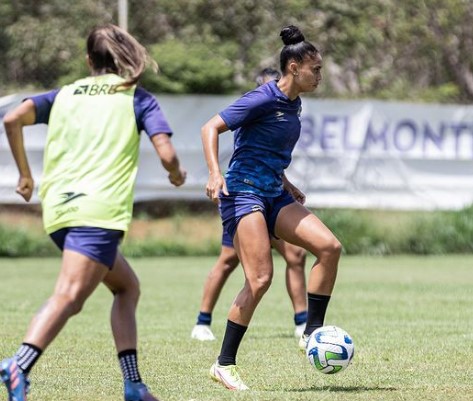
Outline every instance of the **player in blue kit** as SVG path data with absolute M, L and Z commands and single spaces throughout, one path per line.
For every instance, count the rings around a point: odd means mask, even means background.
M 287 26 L 280 32 L 284 45 L 280 55 L 280 67 L 283 77 L 278 81 L 272 81 L 246 94 L 206 123 L 202 128 L 202 141 L 209 174 L 206 192 L 210 199 L 219 203 L 224 228 L 233 239 L 235 249 L 242 263 L 245 275 L 244 286 L 235 299 L 229 311 L 226 329 L 219 357 L 210 370 L 210 376 L 231 390 L 248 390 L 237 370 L 236 361 L 237 351 L 257 305 L 271 284 L 273 269 L 270 242 L 271 237 L 279 238 L 305 249 L 317 257 L 308 278 L 308 314 L 306 327 L 300 343 L 304 347 L 308 335 L 323 324 L 327 307 L 334 287 L 341 250 L 341 244 L 328 228 L 302 204 L 306 197 L 285 177 L 284 172 L 291 162 L 291 155 L 300 134 L 301 93 L 315 91 L 321 80 L 322 58 L 316 47 L 306 41 L 301 31 L 296 26 Z M 228 130 L 234 131 L 234 151 L 224 178 L 221 173 L 218 160 L 218 135 Z
M 239 263 L 238 256 L 233 246 L 233 238 L 223 229 L 222 236 L 222 245 L 220 255 L 208 275 L 204 284 L 200 308 L 196 324 L 191 333 L 191 338 L 202 341 L 214 341 L 215 337 L 211 329 L 212 313 L 222 289 L 231 273 L 235 270 Z M 306 286 L 304 269 L 305 265 L 306 253 L 304 249 L 275 238 L 271 238 L 271 245 L 284 259 L 286 263 L 286 287 L 294 310 L 295 336 L 300 338 L 305 328 L 307 316 Z M 256 77 L 257 86 L 263 85 L 271 80 L 280 80 L 280 72 L 271 68 L 265 68 Z
M 63 328 L 71 317 L 80 312 L 87 299 L 102 282 L 113 294 L 111 317 L 112 331 L 124 382 L 124 401 L 157 401 L 142 381 L 138 367 L 136 313 L 140 290 L 138 278 L 118 249 L 119 244 L 131 221 L 135 178 L 137 173 L 140 132 L 146 131 L 172 184 L 178 187 L 184 183 L 186 176 L 170 139 L 172 132 L 154 96 L 136 85 L 150 59 L 145 49 L 127 32 L 113 25 L 105 25 L 93 29 L 87 40 L 87 57 L 91 75 L 57 90 L 27 99 L 4 117 L 5 130 L 20 176 L 16 191 L 27 201 L 31 199 L 34 184 L 23 143 L 23 126 L 44 123 L 49 125 L 44 157 L 44 169 L 39 193 L 42 203 L 44 228 L 62 252 L 62 265 L 53 293 L 31 321 L 23 342 L 14 356 L 0 363 L 0 379 L 5 383 L 10 401 L 25 401 L 29 386 L 28 378 L 31 370 L 42 354 Z

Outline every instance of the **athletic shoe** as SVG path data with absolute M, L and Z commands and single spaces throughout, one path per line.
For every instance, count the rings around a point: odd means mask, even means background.
M 309 337 L 309 336 L 303 333 L 300 338 L 299 341 L 298 345 L 301 352 L 304 353 L 306 352 L 307 345 Z
M 129 380 L 125 380 L 124 387 L 124 397 L 125 401 L 160 401 L 152 395 L 148 390 L 147 386 L 141 382 L 133 382 Z
M 9 398 L 7 399 L 10 401 L 27 401 L 26 395 L 29 389 L 29 382 L 17 364 L 16 358 L 10 358 L 2 361 L 0 367 L 0 377 L 2 381 L 6 386 Z
M 196 325 L 195 325 L 191 333 L 191 338 L 194 339 L 201 341 L 212 341 L 216 340 L 216 339 L 209 325 L 204 325 L 198 324 Z
M 217 360 L 211 367 L 210 370 L 210 377 L 215 381 L 219 382 L 227 388 L 231 390 L 247 390 L 249 389 L 244 383 L 241 379 L 237 370 L 237 366 L 233 365 L 223 366 L 219 365 Z
M 301 323 L 303 324 L 296 325 L 294 333 L 294 335 L 296 338 L 300 338 L 303 334 L 306 326 L 306 323 Z

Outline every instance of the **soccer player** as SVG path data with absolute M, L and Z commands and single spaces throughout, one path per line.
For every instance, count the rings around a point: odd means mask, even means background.
M 306 41 L 301 31 L 296 26 L 287 26 L 280 32 L 284 45 L 280 55 L 280 69 L 283 77 L 278 81 L 271 81 L 249 92 L 207 122 L 202 128 L 202 139 L 205 156 L 209 170 L 209 178 L 206 187 L 207 196 L 212 200 L 220 203 L 220 211 L 224 227 L 231 237 L 245 274 L 244 286 L 237 295 L 229 311 L 226 329 L 218 360 L 210 367 L 210 377 L 232 390 L 248 390 L 236 368 L 236 357 L 239 346 L 259 302 L 271 284 L 273 269 L 270 240 L 273 236 L 302 247 L 316 257 L 308 279 L 308 314 L 306 327 L 299 346 L 305 346 L 307 337 L 317 328 L 323 325 L 326 310 L 334 287 L 341 250 L 341 244 L 329 229 L 303 205 L 305 197 L 284 175 L 284 171 L 290 164 L 292 152 L 300 134 L 301 93 L 314 91 L 321 81 L 322 57 L 314 45 Z M 218 136 L 228 130 L 235 131 L 234 150 L 225 178 L 221 174 L 218 159 Z
M 178 187 L 184 183 L 187 173 L 181 166 L 170 138 L 172 132 L 155 98 L 136 84 L 149 63 L 157 67 L 144 48 L 127 32 L 114 25 L 104 25 L 93 29 L 87 38 L 87 61 L 91 72 L 90 76 L 56 90 L 29 98 L 5 116 L 4 123 L 10 146 L 19 171 L 18 193 L 28 202 L 31 198 L 34 185 L 23 143 L 23 127 L 34 124 L 48 123 L 47 143 L 45 147 L 43 176 L 39 193 L 42 203 L 45 230 L 62 252 L 62 264 L 53 294 L 31 321 L 23 342 L 14 356 L 1 362 L 0 375 L 7 388 L 9 400 L 24 401 L 29 388 L 28 376 L 35 363 L 72 316 L 80 312 L 86 300 L 101 282 L 109 288 L 114 297 L 111 312 L 111 325 L 124 381 L 124 400 L 129 401 L 157 401 L 142 381 L 137 362 L 137 334 L 135 314 L 140 292 L 138 279 L 128 263 L 117 249 L 132 218 L 133 190 L 137 167 L 141 130 L 148 135 L 172 184 Z
M 224 229 L 222 235 L 222 245 L 220 254 L 215 264 L 209 273 L 204 284 L 200 310 L 197 318 L 197 322 L 191 333 L 191 338 L 203 341 L 214 341 L 215 337 L 211 329 L 212 315 L 213 310 L 223 287 L 230 274 L 235 270 L 239 263 L 238 256 L 233 246 L 233 240 Z M 304 270 L 306 253 L 304 249 L 273 237 L 270 244 L 282 255 L 286 262 L 286 287 L 294 309 L 295 337 L 300 338 L 305 327 L 307 316 L 306 288 Z M 263 85 L 271 80 L 280 80 L 280 72 L 271 68 L 265 68 L 256 77 L 257 86 Z

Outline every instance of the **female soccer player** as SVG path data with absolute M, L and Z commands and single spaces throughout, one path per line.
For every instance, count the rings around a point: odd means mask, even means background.
M 239 263 L 238 256 L 233 246 L 233 241 L 227 232 L 223 229 L 221 252 L 215 264 L 209 273 L 204 284 L 200 310 L 197 318 L 197 322 L 191 333 L 191 338 L 203 341 L 214 341 L 215 337 L 211 329 L 212 313 L 222 289 L 230 274 L 235 270 Z M 273 237 L 270 244 L 282 255 L 286 262 L 286 287 L 294 309 L 295 337 L 300 338 L 304 330 L 307 318 L 307 308 L 305 276 L 304 272 L 306 253 L 304 249 Z M 257 86 L 263 85 L 271 80 L 280 80 L 280 72 L 271 68 L 264 68 L 256 77 Z
M 242 263 L 245 275 L 244 286 L 235 299 L 229 311 L 226 330 L 219 357 L 210 370 L 211 377 L 230 389 L 241 390 L 248 389 L 236 369 L 236 356 L 238 348 L 257 305 L 270 285 L 274 273 L 269 239 L 273 236 L 302 247 L 317 257 L 308 279 L 308 319 L 300 344 L 304 347 L 308 335 L 323 324 L 326 310 L 335 283 L 338 263 L 341 252 L 341 244 L 328 228 L 302 204 L 303 196 L 285 177 L 284 172 L 291 160 L 291 154 L 300 134 L 301 93 L 315 91 L 321 80 L 322 58 L 316 47 L 306 41 L 300 30 L 293 25 L 282 29 L 280 34 L 285 45 L 280 53 L 280 66 L 283 77 L 277 82 L 272 81 L 246 94 L 206 123 L 202 128 L 202 137 L 204 152 L 209 170 L 209 178 L 206 188 L 207 196 L 215 202 L 219 201 L 223 225 L 233 239 L 234 246 Z M 235 131 L 234 151 L 224 179 L 221 173 L 218 161 L 218 135 L 230 129 Z
M 149 63 L 156 65 L 149 57 L 145 49 L 127 32 L 113 25 L 107 25 L 94 28 L 87 38 L 87 59 L 92 75 L 60 89 L 29 98 L 5 116 L 4 123 L 10 146 L 19 171 L 18 193 L 28 202 L 31 198 L 34 186 L 23 143 L 23 126 L 44 123 L 49 125 L 44 157 L 44 170 L 39 194 L 42 201 L 44 227 L 62 253 L 62 265 L 53 294 L 32 320 L 23 342 L 15 356 L 2 361 L 0 368 L 1 379 L 5 383 L 10 400 L 25 401 L 29 386 L 28 375 L 40 356 L 59 333 L 70 317 L 80 312 L 85 302 L 100 283 L 104 283 L 114 295 L 111 317 L 112 330 L 124 379 L 124 397 L 126 401 L 156 401 L 141 379 L 137 363 L 137 335 L 135 313 L 140 292 L 138 279 L 128 263 L 118 250 L 119 243 L 128 228 L 132 214 L 134 181 L 136 176 L 140 136 L 140 131 L 144 130 L 150 138 L 163 166 L 169 173 L 169 181 L 176 186 L 183 185 L 186 176 L 170 140 L 172 132 L 155 98 L 136 84 Z

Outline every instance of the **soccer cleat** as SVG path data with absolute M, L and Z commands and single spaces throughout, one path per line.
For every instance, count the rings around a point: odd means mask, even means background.
M 304 353 L 306 352 L 307 345 L 308 343 L 309 335 L 302 333 L 301 337 L 300 337 L 298 345 L 301 352 Z
M 296 338 L 300 338 L 303 334 L 306 326 L 306 323 L 303 323 L 295 326 L 294 335 Z
M 145 384 L 141 382 L 133 382 L 129 380 L 125 380 L 124 387 L 124 397 L 125 401 L 160 401 L 152 395 Z
M 29 389 L 29 382 L 19 367 L 15 358 L 10 358 L 2 361 L 0 367 L 0 377 L 2 381 L 6 386 L 9 398 L 7 399 L 10 401 L 27 401 L 26 395 Z
M 210 370 L 210 377 L 215 381 L 219 382 L 227 388 L 231 390 L 247 390 L 249 389 L 244 383 L 241 379 L 239 374 L 237 370 L 237 366 L 233 365 L 223 366 L 219 365 L 217 360 L 211 367 Z
M 212 341 L 216 340 L 216 339 L 209 325 L 204 325 L 198 324 L 196 325 L 195 325 L 191 333 L 191 338 L 194 339 L 201 341 Z

